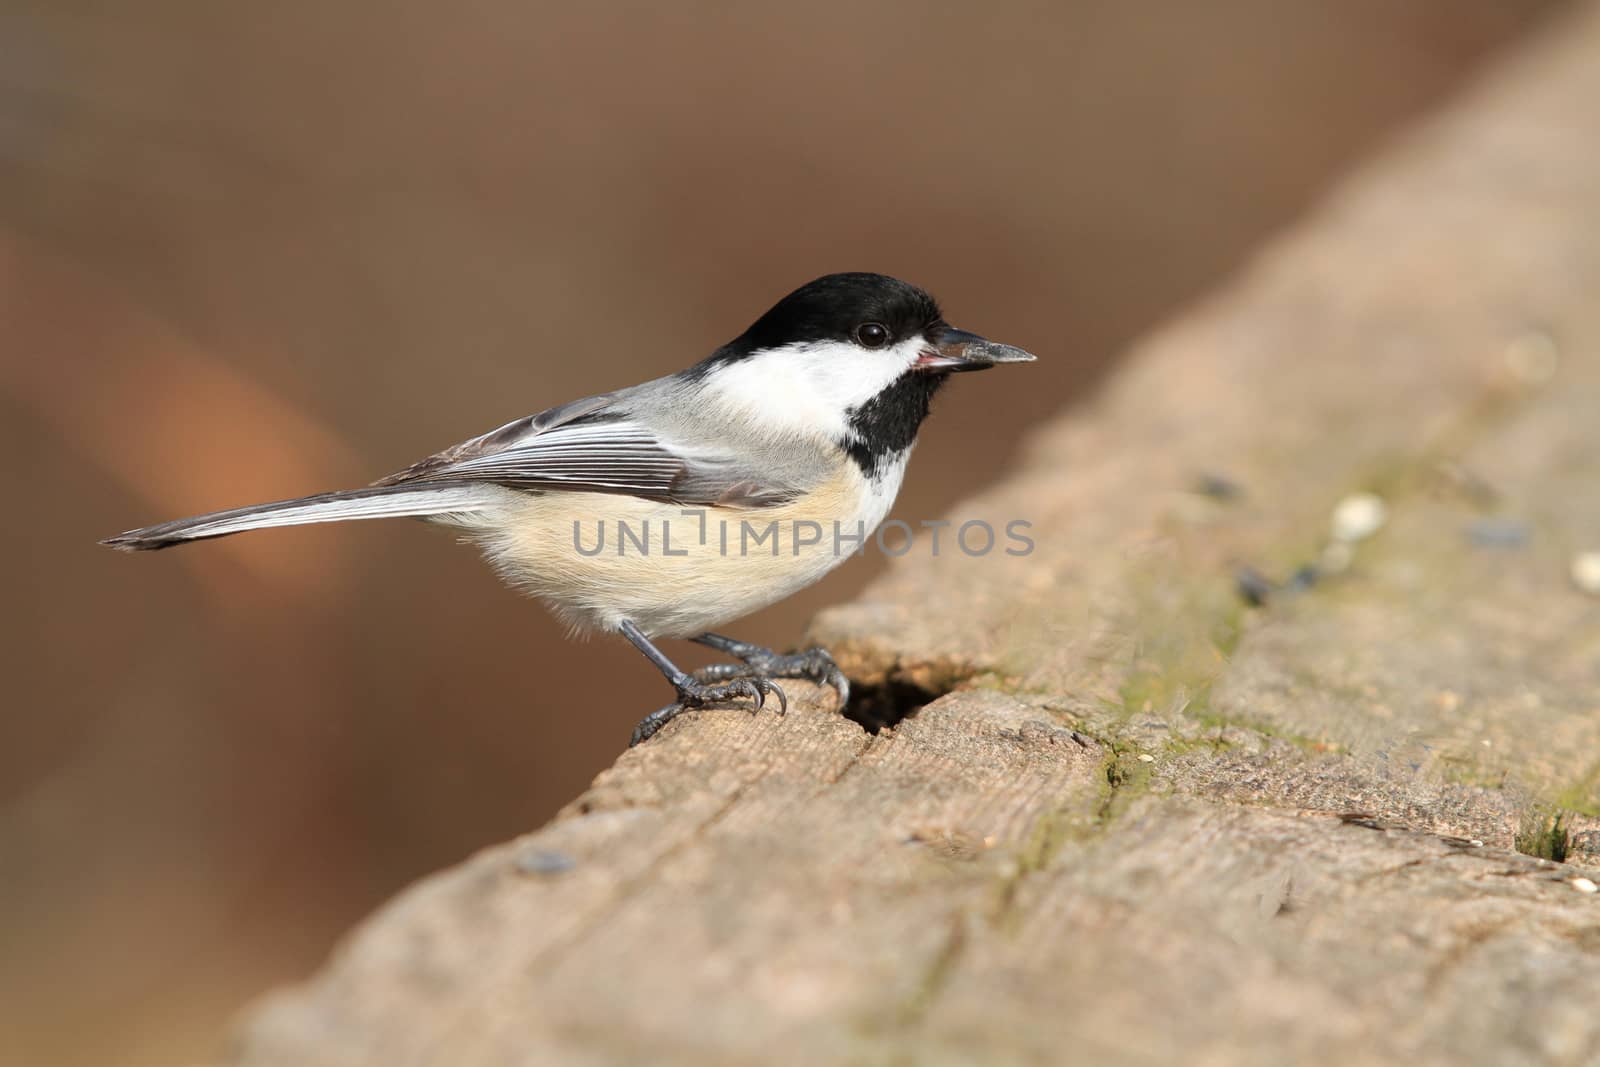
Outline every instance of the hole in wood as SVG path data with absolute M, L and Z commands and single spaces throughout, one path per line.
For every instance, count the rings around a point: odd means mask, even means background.
M 844 712 L 845 717 L 855 722 L 871 734 L 876 734 L 887 728 L 892 728 L 918 712 L 924 706 L 943 694 L 903 680 L 892 680 L 880 685 L 872 686 L 857 685 L 853 687 L 851 700 Z

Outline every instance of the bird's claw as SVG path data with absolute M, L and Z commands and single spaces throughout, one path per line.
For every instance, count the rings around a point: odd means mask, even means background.
M 773 672 L 786 677 L 801 677 L 818 685 L 832 688 L 838 696 L 838 705 L 842 708 L 848 703 L 850 691 L 849 681 L 828 652 L 820 647 L 813 647 L 802 652 L 787 656 L 774 657 L 773 667 L 778 669 Z
M 736 677 L 723 684 L 709 684 L 697 678 L 687 678 L 675 686 L 677 698 L 675 702 L 653 712 L 637 725 L 630 740 L 630 748 L 650 738 L 669 722 L 684 711 L 712 704 L 748 698 L 754 702 L 752 714 L 765 708 L 769 695 L 778 698 L 777 713 L 781 715 L 787 714 L 787 695 L 781 687 L 769 679 L 757 676 Z
M 638 745 L 654 736 L 661 728 L 686 709 L 682 704 L 674 703 L 657 710 L 640 721 L 633 731 L 629 743 L 630 748 Z
M 777 696 L 777 714 L 787 714 L 788 704 L 786 691 L 773 680 L 779 678 L 799 678 L 835 690 L 841 709 L 849 702 L 850 683 L 826 649 L 814 647 L 798 653 L 785 655 L 742 643 L 731 642 L 717 647 L 739 657 L 740 662 L 715 664 L 701 668 L 690 675 L 678 675 L 674 683 L 677 700 L 647 716 L 633 732 L 630 747 L 647 740 L 683 711 L 712 704 L 749 698 L 754 704 L 753 712 L 766 708 L 768 696 Z
M 687 678 L 676 686 L 678 702 L 686 708 L 747 698 L 755 702 L 755 710 L 759 711 L 765 707 L 768 696 L 775 695 L 779 698 L 779 715 L 787 712 L 787 698 L 782 688 L 769 679 L 761 676 L 751 675 L 734 678 L 722 684 L 709 684 L 696 678 Z
M 739 663 L 713 664 L 695 671 L 694 678 L 703 683 L 719 682 L 738 679 L 769 681 L 773 678 L 798 678 L 831 688 L 837 693 L 840 708 L 848 703 L 850 691 L 849 681 L 826 650 L 818 646 L 795 654 L 783 655 L 764 650 L 746 657 Z
M 810 679 L 820 685 L 825 685 L 834 689 L 838 697 L 838 704 L 842 708 L 848 704 L 850 692 L 850 684 L 848 679 L 826 651 L 820 648 L 811 650 L 822 663 L 816 675 Z

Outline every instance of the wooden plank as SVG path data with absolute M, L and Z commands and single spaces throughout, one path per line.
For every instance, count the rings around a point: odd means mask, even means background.
M 788 717 L 716 709 L 685 716 L 619 761 L 550 825 L 419 884 L 359 929 L 316 980 L 268 1000 L 245 1021 L 226 1062 L 241 1065 L 844 1062 L 1354 1063 L 1594 1063 L 1600 1056 L 1600 897 L 1585 880 L 1600 863 L 1600 608 L 1568 578 L 1572 553 L 1600 542 L 1600 198 L 1600 10 L 1589 6 L 1515 57 L 1465 101 L 1370 168 L 1218 295 L 1148 341 L 1095 401 L 1038 434 L 1018 474 L 951 517 L 1031 521 L 1036 550 L 1024 556 L 913 553 L 854 604 L 825 613 L 814 630 L 898 724 L 870 735 L 803 686 Z M 1330 556 L 1329 518 L 1343 497 L 1376 493 L 1390 514 L 1384 528 Z M 1319 580 L 1246 607 L 1234 585 L 1240 565 L 1283 578 L 1320 560 Z

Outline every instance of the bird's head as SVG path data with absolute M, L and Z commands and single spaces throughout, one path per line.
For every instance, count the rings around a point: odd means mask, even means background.
M 771 425 L 803 432 L 811 430 L 845 443 L 875 436 L 884 448 L 907 448 L 926 414 L 932 394 L 950 374 L 1036 359 L 1029 352 L 950 326 L 928 292 L 882 274 L 855 272 L 826 275 L 786 295 L 743 333 L 690 371 L 711 393 Z

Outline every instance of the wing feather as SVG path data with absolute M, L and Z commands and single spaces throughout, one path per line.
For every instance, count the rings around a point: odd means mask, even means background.
M 760 507 L 792 499 L 802 487 L 770 484 L 730 449 L 721 450 L 677 441 L 630 414 L 613 393 L 572 402 L 510 423 L 491 432 L 442 451 L 373 484 L 383 486 L 439 481 L 489 483 L 522 490 L 562 490 L 633 495 L 673 503 Z

